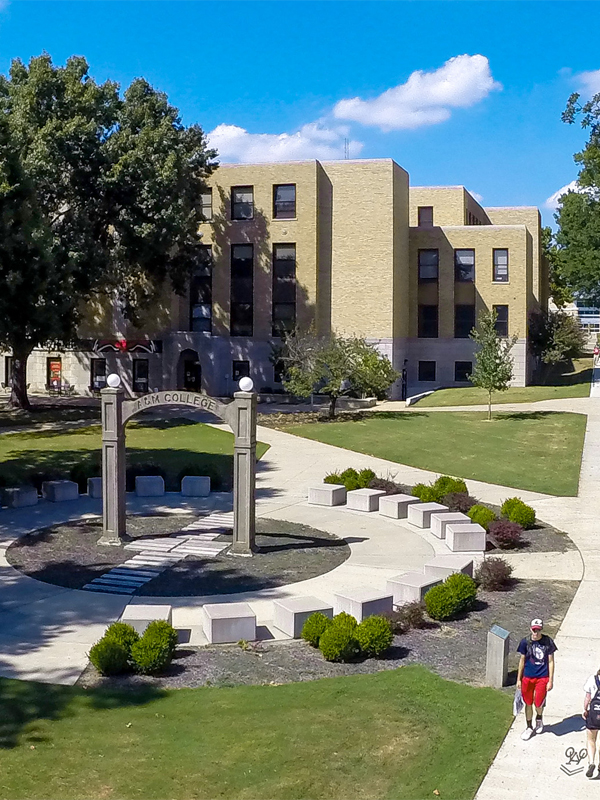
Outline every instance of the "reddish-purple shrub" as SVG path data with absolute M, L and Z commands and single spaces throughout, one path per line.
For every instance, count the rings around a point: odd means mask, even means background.
M 467 493 L 463 492 L 451 492 L 444 496 L 441 502 L 448 507 L 450 511 L 456 512 L 467 513 L 478 501 Z
M 523 529 L 520 524 L 503 519 L 489 522 L 488 535 L 491 542 L 501 549 L 513 549 L 522 545 L 522 541 L 521 537 Z

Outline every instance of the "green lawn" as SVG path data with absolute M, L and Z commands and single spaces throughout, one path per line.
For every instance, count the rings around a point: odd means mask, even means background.
M 409 800 L 433 797 L 436 789 L 443 800 L 472 799 L 512 720 L 511 697 L 491 689 L 478 689 L 444 680 L 417 665 L 379 673 L 275 686 L 157 690 L 86 690 L 0 679 L 0 745 L 3 749 L 0 794 L 2 800 L 40 797 L 64 800 L 87 798 L 199 800 L 213 798 L 292 800 L 343 800 L 347 798 Z
M 414 412 L 380 413 L 359 420 L 284 426 L 283 430 L 308 438 L 400 463 L 455 476 L 557 495 L 577 495 L 586 419 L 586 415 L 552 412 L 496 413 L 492 422 L 487 421 L 485 412 Z
M 131 424 L 127 425 L 127 465 L 157 465 L 166 471 L 167 490 L 179 490 L 177 478 L 182 469 L 200 465 L 213 479 L 214 488 L 230 488 L 233 465 L 233 435 L 229 432 L 183 419 Z M 58 432 L 42 431 L 0 435 L 0 484 L 13 485 L 31 481 L 36 475 L 38 484 L 41 476 L 54 477 L 70 477 L 73 468 L 83 469 L 84 473 L 99 473 L 101 430 L 99 426 L 91 426 L 71 431 Z M 259 457 L 268 449 L 267 445 L 257 443 L 257 453 Z M 73 479 L 78 479 L 79 475 L 72 474 Z
M 493 404 L 537 402 L 543 400 L 579 397 L 589 397 L 592 368 L 592 359 L 581 359 L 574 362 L 572 368 L 559 370 L 549 376 L 547 384 L 510 388 L 504 392 L 497 392 L 493 394 Z M 419 408 L 430 407 L 475 405 L 487 405 L 488 401 L 487 391 L 473 387 L 443 389 L 439 390 L 416 402 Z

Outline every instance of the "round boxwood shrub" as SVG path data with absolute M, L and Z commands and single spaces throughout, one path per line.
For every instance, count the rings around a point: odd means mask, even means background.
M 366 468 L 359 471 L 358 476 L 359 483 L 361 488 L 368 488 L 372 480 L 376 478 L 375 472 L 369 468 Z
M 429 486 L 423 483 L 419 483 L 414 485 L 411 492 L 412 496 L 422 499 L 422 494 L 427 492 L 430 488 Z
M 504 590 L 509 586 L 512 573 L 512 567 L 505 559 L 498 557 L 485 558 L 476 571 L 475 579 L 484 591 L 500 591 Z
M 116 642 L 124 647 L 128 654 L 129 654 L 134 643 L 138 641 L 140 637 L 137 631 L 129 624 L 121 622 L 115 622 L 110 625 L 105 632 L 104 639 L 109 639 Z
M 331 624 L 326 629 L 320 638 L 319 645 L 320 650 L 326 660 L 338 662 L 348 661 L 359 655 L 360 651 L 360 647 L 356 638 L 356 626 L 353 628 L 346 624 Z
M 129 653 L 127 649 L 119 642 L 109 638 L 104 637 L 93 645 L 89 653 L 89 658 L 94 667 L 104 676 L 108 676 L 118 674 L 124 672 L 128 669 Z
M 143 638 L 156 640 L 166 644 L 173 654 L 176 648 L 178 640 L 178 635 L 173 626 L 164 620 L 154 620 L 149 623 L 144 633 Z
M 462 492 L 450 492 L 443 497 L 441 502 L 448 507 L 450 511 L 456 512 L 467 513 L 477 502 L 475 498 L 471 497 L 468 493 Z
M 412 495 L 419 498 L 423 502 L 438 502 L 438 494 L 434 487 L 430 485 L 420 484 L 413 486 Z
M 502 549 L 511 549 L 519 547 L 522 543 L 522 526 L 516 522 L 512 522 L 506 519 L 500 519 L 490 523 L 488 529 L 490 536 L 498 547 Z
M 356 619 L 351 615 L 346 612 L 342 611 L 333 617 L 332 622 L 333 625 L 340 628 L 343 627 L 353 630 L 357 627 L 358 623 Z
M 433 587 L 426 593 L 424 599 L 428 615 L 433 619 L 439 621 L 448 619 L 457 613 L 459 602 L 447 585 L 444 583 Z
M 475 602 L 477 593 L 477 584 L 470 576 L 462 573 L 454 573 L 448 577 L 443 585 L 451 592 L 456 602 L 456 612 L 461 612 L 470 610 L 473 606 Z
M 315 612 L 308 617 L 303 626 L 301 633 L 301 638 L 308 642 L 314 647 L 318 647 L 320 638 L 333 620 L 321 612 Z
M 505 500 L 501 508 L 501 515 L 510 521 L 521 525 L 523 529 L 528 529 L 534 526 L 535 522 L 535 510 L 531 507 L 523 502 L 520 498 L 515 497 Z
M 374 615 L 365 619 L 356 627 L 355 633 L 358 644 L 362 652 L 370 656 L 378 656 L 387 650 L 392 643 L 393 639 L 392 627 L 389 621 L 383 617 Z
M 433 486 L 440 500 L 447 494 L 452 493 L 468 493 L 468 489 L 464 480 L 447 476 L 441 476 L 434 482 Z
M 132 646 L 131 653 L 131 660 L 136 671 L 142 674 L 154 674 L 160 672 L 166 668 L 171 661 L 172 657 L 172 651 L 167 641 L 155 636 L 144 636 Z
M 495 513 L 490 509 L 485 506 L 478 504 L 476 504 L 469 509 L 467 513 L 472 522 L 480 525 L 487 530 L 490 523 L 496 519 Z

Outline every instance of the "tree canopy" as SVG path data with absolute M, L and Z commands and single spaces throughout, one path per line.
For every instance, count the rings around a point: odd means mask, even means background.
M 0 347 L 12 350 L 14 358 L 12 404 L 28 406 L 24 365 L 35 346 L 69 344 L 75 340 L 84 304 L 95 297 L 111 295 L 134 324 L 167 282 L 179 294 L 185 290 L 199 245 L 200 195 L 205 189 L 205 179 L 215 168 L 216 151 L 208 149 L 204 133 L 198 125 L 183 126 L 177 109 L 143 79 L 135 79 L 121 97 L 119 85 L 109 80 L 99 85 L 90 75 L 85 58 L 72 56 L 63 67 L 56 67 L 46 53 L 29 61 L 13 60 L 8 76 L 0 76 L 0 325 Z

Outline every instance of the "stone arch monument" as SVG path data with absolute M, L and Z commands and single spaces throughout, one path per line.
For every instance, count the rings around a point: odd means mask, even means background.
M 107 387 L 101 391 L 102 449 L 103 533 L 99 543 L 109 545 L 119 545 L 126 531 L 125 436 L 125 426 L 130 419 L 146 410 L 168 406 L 185 406 L 215 414 L 228 424 L 234 435 L 234 480 L 233 491 L 234 521 L 232 555 L 251 556 L 254 549 L 255 535 L 256 420 L 256 408 L 257 398 L 255 393 L 243 391 L 235 393 L 233 401 L 224 403 L 204 394 L 178 390 L 151 393 L 134 400 L 126 400 L 123 389 Z

